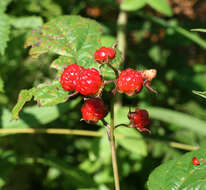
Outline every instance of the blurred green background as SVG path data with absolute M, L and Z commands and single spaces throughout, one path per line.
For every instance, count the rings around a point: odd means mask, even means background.
M 125 36 L 126 52 L 124 67 L 130 67 L 138 70 L 156 68 L 158 73 L 151 86 L 159 92 L 157 96 L 150 93 L 145 89 L 135 97 L 122 96 L 122 102 L 123 106 L 116 116 L 117 123 L 128 122 L 126 115 L 128 111 L 128 106 L 137 106 L 141 108 L 147 108 L 153 120 L 151 127 L 152 135 L 140 134 L 136 131 L 119 130 L 119 133 L 127 133 L 135 138 L 117 139 L 118 147 L 118 158 L 121 188 L 129 190 L 142 189 L 147 189 L 146 184 L 148 176 L 155 167 L 166 161 L 177 157 L 186 152 L 196 148 L 206 146 L 206 114 L 205 110 L 206 102 L 203 98 L 192 93 L 192 90 L 206 91 L 206 48 L 205 33 L 197 34 L 189 30 L 196 28 L 204 28 L 206 21 L 206 2 L 202 0 L 169 0 L 148 1 L 128 0 L 103 0 L 99 1 L 89 0 L 0 0 L 0 7 L 0 127 L 5 129 L 38 128 L 42 129 L 55 128 L 78 129 L 105 132 L 100 126 L 93 126 L 79 121 L 81 117 L 80 110 L 83 101 L 79 99 L 72 99 L 67 103 L 48 108 L 40 108 L 33 106 L 34 102 L 27 103 L 24 110 L 20 115 L 20 120 L 10 122 L 11 110 L 16 103 L 20 89 L 28 89 L 41 83 L 51 81 L 55 76 L 55 70 L 49 69 L 49 65 L 56 57 L 52 54 L 43 54 L 37 60 L 28 56 L 28 49 L 24 49 L 24 42 L 29 31 L 58 16 L 74 14 L 94 19 L 102 24 L 107 32 L 103 37 L 104 44 L 109 44 L 120 35 Z M 0 141 L 0 189 L 7 190 L 69 190 L 106 190 L 113 189 L 113 177 L 110 154 L 106 137 L 89 137 L 66 135 L 28 134 L 21 134 L 11 135 L 1 134 Z M 122 13 L 128 18 L 122 25 L 118 25 L 118 19 Z M 105 103 L 110 98 L 104 95 Z

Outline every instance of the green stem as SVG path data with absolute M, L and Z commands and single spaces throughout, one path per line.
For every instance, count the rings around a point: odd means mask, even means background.
M 113 100 L 111 102 L 111 108 L 110 112 L 111 116 L 110 121 L 110 139 L 109 137 L 111 149 L 112 159 L 113 170 L 115 183 L 115 190 L 120 190 L 119 177 L 118 172 L 118 168 L 116 154 L 115 143 L 114 128 L 115 130 L 114 121 L 114 97 Z

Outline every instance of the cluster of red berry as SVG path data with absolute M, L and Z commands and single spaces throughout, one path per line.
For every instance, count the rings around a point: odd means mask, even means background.
M 83 106 L 81 110 L 82 114 L 82 118 L 89 123 L 96 123 L 105 117 L 107 112 L 103 101 L 101 98 L 101 94 L 105 84 L 107 83 L 103 80 L 99 71 L 94 68 L 86 69 L 76 64 L 71 64 L 66 68 L 61 76 L 60 82 L 65 91 L 74 91 L 83 95 L 87 97 Z M 121 72 L 115 69 L 109 65 L 114 71 L 117 75 L 117 79 L 113 81 L 116 86 L 114 92 L 118 91 L 118 92 L 127 94 L 129 96 L 135 95 L 140 92 L 144 84 L 151 92 L 157 92 L 150 87 L 152 79 L 156 76 L 156 70 L 152 69 L 151 70 L 137 71 L 130 68 L 126 69 Z M 145 131 L 150 132 L 150 129 L 144 128 L 152 122 L 149 118 L 148 112 L 146 110 L 136 109 L 136 112 L 128 112 L 128 117 L 130 121 L 129 127 L 135 127 L 141 132 Z M 109 64 L 115 57 L 116 53 L 115 48 L 102 47 L 94 53 L 94 58 L 97 63 L 104 64 Z

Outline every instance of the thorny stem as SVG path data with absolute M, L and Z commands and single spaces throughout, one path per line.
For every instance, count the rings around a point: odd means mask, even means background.
M 113 169 L 115 184 L 115 190 L 120 190 L 119 177 L 118 172 L 118 168 L 116 154 L 115 143 L 114 128 L 115 130 L 114 121 L 114 97 L 111 101 L 111 106 L 110 115 L 111 113 L 110 122 L 110 139 L 109 137 L 111 150 L 112 157 L 112 161 Z

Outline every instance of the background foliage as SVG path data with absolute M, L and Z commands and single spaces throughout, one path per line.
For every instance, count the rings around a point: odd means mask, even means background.
M 147 189 L 146 183 L 151 172 L 158 165 L 171 159 L 177 159 L 183 154 L 198 147 L 205 147 L 206 123 L 205 102 L 206 80 L 205 48 L 206 50 L 205 33 L 190 32 L 190 30 L 196 28 L 204 28 L 205 22 L 206 4 L 204 0 L 192 0 L 187 4 L 180 0 L 170 0 L 168 5 L 167 0 L 133 0 L 123 1 L 120 6 L 120 1 L 104 0 L 100 1 L 86 0 L 73 1 L 58 0 L 25 0 L 17 1 L 5 0 L 0 2 L 0 121 L 0 129 L 27 129 L 31 128 L 40 129 L 57 128 L 89 130 L 105 134 L 104 129 L 99 126 L 92 126 L 79 121 L 81 117 L 80 110 L 83 101 L 79 99 L 73 99 L 66 103 L 50 107 L 39 108 L 34 101 L 27 103 L 20 115 L 18 121 L 11 121 L 11 110 L 16 103 L 18 95 L 21 89 L 30 89 L 37 86 L 41 83 L 50 83 L 56 76 L 56 70 L 48 67 L 57 57 L 54 53 L 42 54 L 37 60 L 29 56 L 29 49 L 24 48 L 25 40 L 31 31 L 39 27 L 44 23 L 63 15 L 79 15 L 94 19 L 102 25 L 104 33 L 100 41 L 106 45 L 111 45 L 121 28 L 117 23 L 120 10 L 127 11 L 128 20 L 125 33 L 127 42 L 125 66 L 140 70 L 154 68 L 158 70 L 158 75 L 151 85 L 159 92 L 158 96 L 152 95 L 145 90 L 135 97 L 122 97 L 123 108 L 115 115 L 117 123 L 128 122 L 126 115 L 130 105 L 148 109 L 153 121 L 151 128 L 153 135 L 141 134 L 134 130 L 117 129 L 118 156 L 121 184 L 122 189 Z M 29 134 L 8 135 L 4 133 L 0 133 L 0 188 L 7 190 L 48 189 L 53 190 L 66 189 L 91 190 L 95 189 L 104 190 L 113 188 L 111 160 L 106 137 L 89 137 L 69 135 Z M 110 100 L 108 96 L 104 94 L 104 101 Z M 147 184 L 149 188 L 152 181 Z M 152 180 L 156 173 L 150 179 Z

